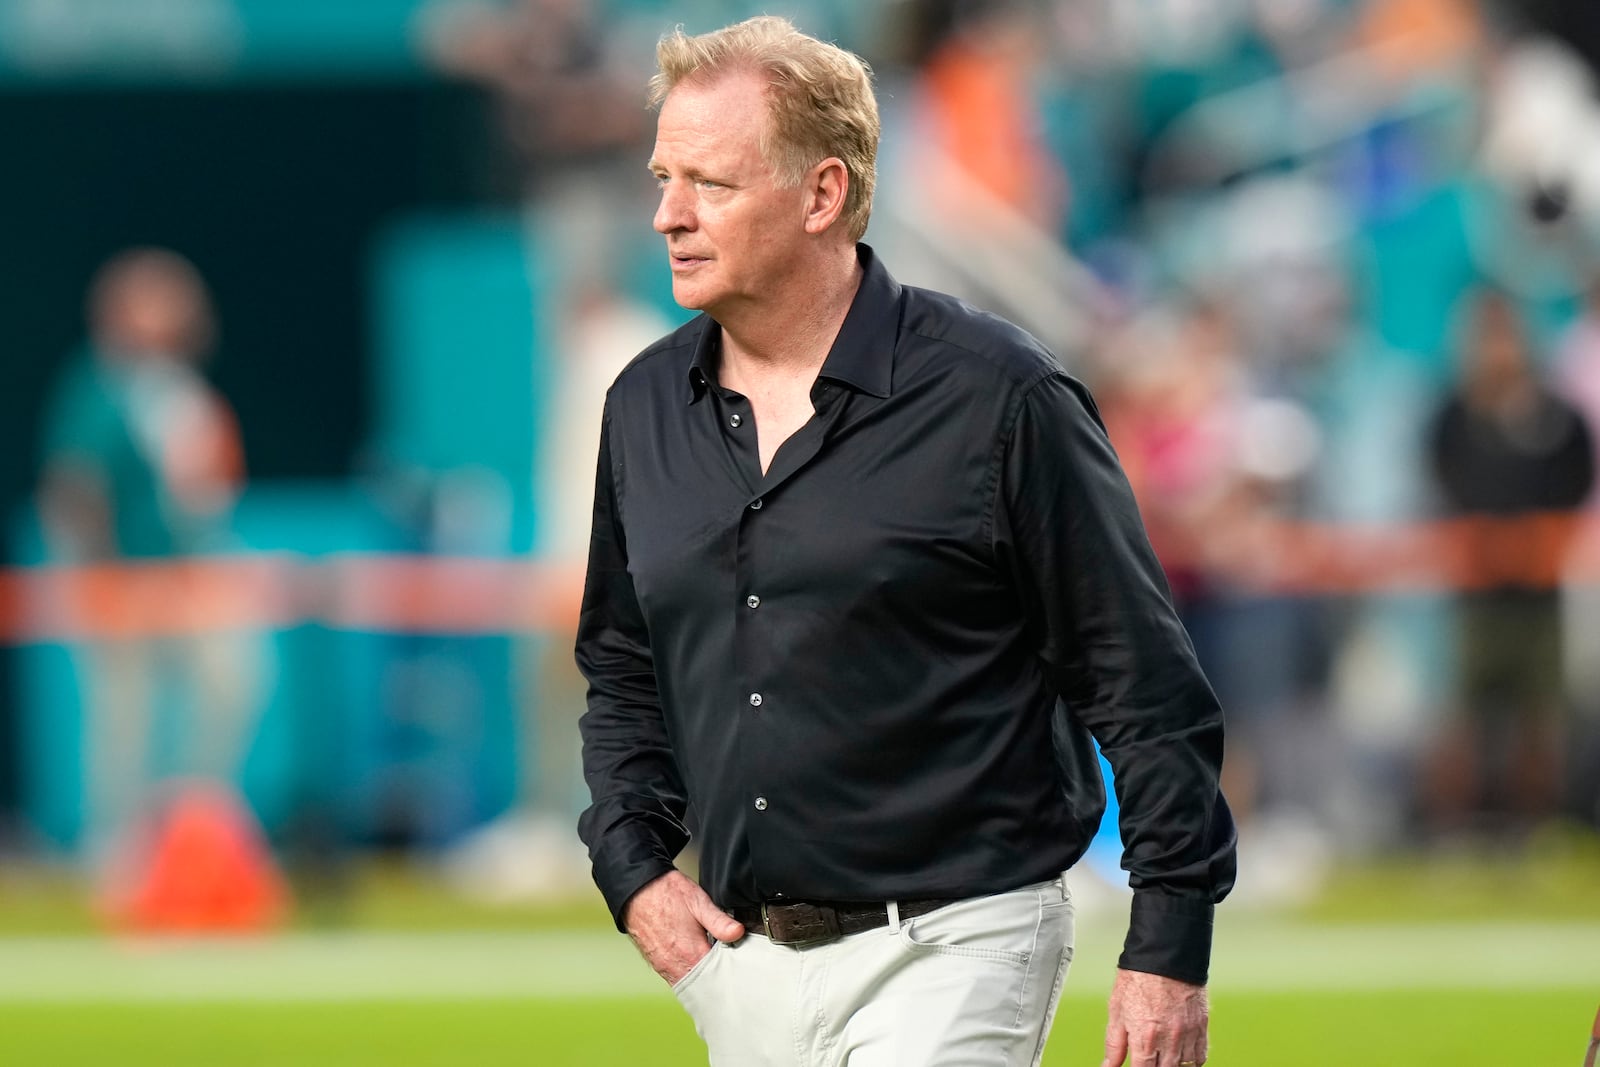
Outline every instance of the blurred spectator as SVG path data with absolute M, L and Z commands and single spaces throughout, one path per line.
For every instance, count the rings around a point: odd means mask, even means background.
M 1181 614 L 1188 615 L 1191 605 L 1207 595 L 1209 543 L 1214 543 L 1213 519 L 1226 510 L 1233 491 L 1240 415 L 1250 399 L 1233 320 L 1219 306 L 1202 304 L 1189 309 L 1151 312 L 1108 343 L 1096 386 L 1105 422 L 1138 499 L 1151 540 L 1161 560 Z
M 886 106 L 907 108 L 904 122 L 887 124 L 908 130 L 904 140 L 887 139 L 880 163 L 880 186 L 869 239 L 888 258 L 906 265 L 902 281 L 947 292 L 1011 319 L 1071 361 L 1088 346 L 1090 322 L 1102 297 L 1098 283 L 1062 244 L 1068 203 L 1067 171 L 1046 139 L 1040 88 L 1050 69 L 1050 27 L 1038 6 L 1022 0 L 915 0 L 900 14 L 901 56 L 916 65 L 904 92 L 885 91 Z
M 89 343 L 65 366 L 45 416 L 40 502 L 49 552 L 55 561 L 85 564 L 134 563 L 218 549 L 226 542 L 229 510 L 243 479 L 242 447 L 233 413 L 198 370 L 216 337 L 209 291 L 192 263 L 168 249 L 140 248 L 117 254 L 97 272 L 89 294 Z M 78 659 L 79 684 L 84 696 L 83 749 L 84 817 L 82 838 L 93 852 L 106 845 L 123 822 L 138 815 L 155 777 L 184 773 L 231 780 L 242 754 L 252 661 L 227 633 L 167 637 L 147 633 L 85 641 Z M 182 715 L 178 728 L 158 729 L 158 708 Z M 136 597 L 141 586 L 123 582 L 120 596 Z M 140 615 L 159 618 L 160 604 Z M 163 752 L 155 739 L 170 739 Z
M 1240 863 L 1253 869 L 1249 893 L 1257 899 L 1273 899 L 1314 889 L 1320 870 L 1303 849 L 1320 847 L 1318 832 L 1303 819 L 1322 797 L 1319 787 L 1331 754 L 1317 693 L 1322 680 L 1311 604 L 1273 590 L 1269 581 L 1285 563 L 1270 533 L 1278 521 L 1295 517 L 1302 485 L 1318 452 L 1318 432 L 1308 413 L 1292 399 L 1267 394 L 1249 361 L 1237 316 L 1215 300 L 1200 300 L 1176 312 L 1154 314 L 1111 347 L 1098 393 L 1109 433 L 1118 450 L 1199 659 L 1231 719 L 1224 781 L 1244 827 Z M 1305 862 L 1287 867 L 1278 861 L 1291 850 Z
M 1424 814 L 1435 832 L 1471 830 L 1474 817 L 1490 816 L 1495 827 L 1522 833 L 1556 812 L 1563 790 L 1567 725 L 1560 590 L 1506 575 L 1506 565 L 1537 551 L 1526 536 L 1509 538 L 1491 525 L 1475 532 L 1472 560 L 1485 585 L 1459 600 L 1457 658 L 1459 677 L 1456 706 L 1435 748 L 1423 798 Z M 1584 501 L 1595 479 L 1592 433 L 1581 412 L 1539 381 L 1519 314 L 1506 297 L 1486 290 L 1472 297 L 1460 384 L 1437 413 L 1430 432 L 1433 467 L 1446 509 L 1454 515 L 1500 520 L 1573 509 Z
M 231 503 L 243 476 L 242 450 L 231 410 L 199 373 L 196 364 L 211 348 L 215 328 L 210 298 L 194 266 L 174 253 L 155 248 L 122 252 L 99 270 L 90 293 L 90 345 L 73 359 L 57 385 L 46 416 L 43 504 L 57 557 L 79 561 L 162 556 L 216 545 L 217 519 Z
M 975 193 L 1014 213 L 1051 235 L 1061 234 L 1067 203 L 1066 174 L 1044 141 L 1037 82 L 1048 56 L 1044 26 L 1032 6 L 1013 0 L 962 3 L 955 0 L 921 0 L 919 34 L 927 38 L 915 89 L 918 100 L 918 158 L 928 166 L 918 169 L 921 179 L 931 184 L 933 205 L 956 224 L 981 229 L 985 215 L 973 201 Z

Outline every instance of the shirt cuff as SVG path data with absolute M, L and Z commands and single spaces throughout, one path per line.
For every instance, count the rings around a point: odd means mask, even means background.
M 1210 900 L 1192 897 L 1179 897 L 1157 891 L 1135 892 L 1130 912 L 1129 930 L 1118 966 L 1124 969 L 1151 973 L 1203 986 L 1208 980 L 1215 906 Z
M 625 906 L 634 894 L 650 882 L 675 869 L 673 861 L 661 854 L 659 848 L 639 841 L 634 846 L 607 850 L 607 854 L 593 858 L 593 877 L 604 898 L 619 932 L 627 933 L 623 920 Z

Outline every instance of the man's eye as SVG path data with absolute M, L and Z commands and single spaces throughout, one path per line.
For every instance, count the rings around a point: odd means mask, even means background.
M 697 182 L 702 188 L 711 189 L 720 188 L 722 183 L 708 179 L 701 179 Z

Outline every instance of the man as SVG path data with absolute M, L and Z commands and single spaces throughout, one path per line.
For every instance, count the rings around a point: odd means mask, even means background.
M 244 454 L 235 413 L 200 370 L 215 341 L 216 320 L 209 288 L 191 261 L 166 248 L 132 248 L 113 255 L 96 273 L 88 296 L 88 342 L 65 364 L 44 412 L 39 504 L 50 556 L 56 563 L 103 564 L 178 558 L 222 548 L 229 538 L 229 513 L 244 483 Z M 184 635 L 142 634 L 86 641 L 74 649 L 84 696 L 82 842 L 91 862 L 103 860 L 150 801 L 158 771 L 226 778 L 235 772 L 252 726 L 257 658 L 244 635 L 219 632 Z M 160 720 L 169 704 L 182 716 L 171 752 L 163 751 Z M 136 585 L 123 587 L 124 604 L 132 608 L 151 593 Z
M 868 72 L 856 57 L 801 34 L 780 18 L 757 18 L 702 37 L 665 37 L 651 94 L 661 110 L 652 162 L 677 301 L 704 314 L 644 351 L 612 385 L 604 415 L 588 575 L 576 652 L 591 689 L 581 732 L 592 803 L 579 824 L 615 920 L 681 997 L 717 1064 L 1038 1064 L 1071 951 L 1073 914 L 1060 874 L 1083 853 L 1104 808 L 1091 731 L 1116 769 L 1133 898 L 1131 926 L 1111 1000 L 1106 1062 L 1189 1067 L 1206 1061 L 1206 983 L 1213 907 L 1232 885 L 1234 832 L 1218 786 L 1222 716 L 1173 614 L 1130 495 L 1087 393 L 1026 333 L 941 295 L 898 286 L 865 244 L 879 128 Z M 700 884 L 673 867 L 697 824 Z
M 1462 379 L 1433 415 L 1427 444 L 1441 502 L 1449 515 L 1483 521 L 1465 547 L 1482 583 L 1457 598 L 1456 707 L 1441 727 L 1427 766 L 1424 812 L 1431 832 L 1447 837 L 1478 829 L 1496 830 L 1517 841 L 1560 812 L 1566 781 L 1570 725 L 1566 704 L 1562 589 L 1548 583 L 1564 571 L 1572 530 L 1555 527 L 1537 543 L 1525 531 L 1501 524 L 1570 512 L 1588 499 L 1595 481 L 1594 439 L 1583 413 L 1542 382 L 1518 308 L 1503 294 L 1485 289 L 1468 295 Z M 1507 569 L 1507 563 L 1535 563 L 1546 569 L 1543 578 Z

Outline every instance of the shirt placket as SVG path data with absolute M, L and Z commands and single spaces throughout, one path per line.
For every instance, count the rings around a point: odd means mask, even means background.
M 757 429 L 750 403 L 744 395 L 728 390 L 717 390 L 715 406 L 726 451 L 739 475 L 744 497 L 734 529 L 733 545 L 736 601 L 727 607 L 736 613 L 733 629 L 734 643 L 731 684 L 724 690 L 724 698 L 733 704 L 727 711 L 742 737 L 749 730 L 760 731 L 759 716 L 768 698 L 761 685 L 767 676 L 763 639 L 752 618 L 762 606 L 760 594 L 754 587 L 751 540 L 758 534 L 753 522 L 764 506 L 760 484 Z M 760 741 L 740 746 L 747 758 L 740 760 L 738 773 L 743 780 L 736 785 L 738 801 L 756 821 L 771 807 L 761 781 Z M 751 826 L 751 837 L 759 836 L 759 825 Z M 755 841 L 748 842 L 754 854 Z
M 782 757 L 761 741 L 771 715 L 785 714 L 782 678 L 773 677 L 774 614 L 783 606 L 767 595 L 763 582 L 775 577 L 762 568 L 773 555 L 762 550 L 767 529 L 776 518 L 767 510 L 786 484 L 816 458 L 837 409 L 820 402 L 818 414 L 780 447 L 772 466 L 745 498 L 735 533 L 735 604 L 733 690 L 742 736 L 753 740 L 742 746 L 742 803 L 748 806 L 747 839 L 758 898 L 781 898 L 787 893 L 773 877 L 775 850 L 785 847 L 774 835 L 774 828 L 786 822 L 784 806 L 799 800 L 772 790 L 765 759 Z M 746 399 L 738 394 L 723 394 L 723 431 L 732 437 L 731 449 L 742 462 L 741 469 L 759 471 L 759 456 L 755 422 Z

